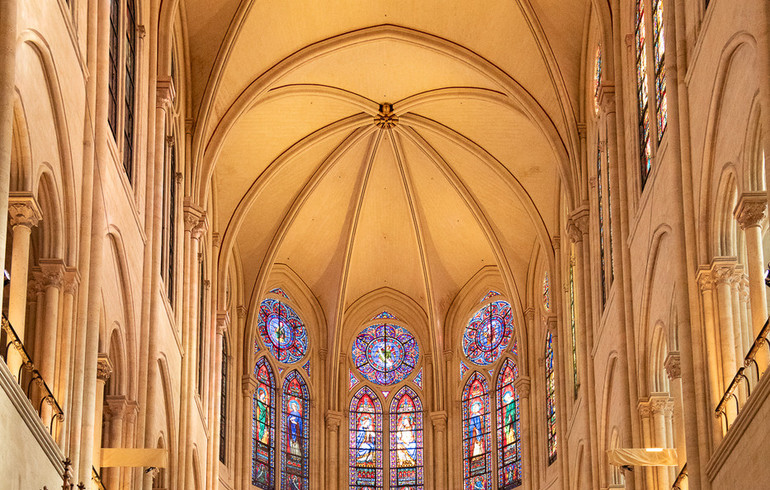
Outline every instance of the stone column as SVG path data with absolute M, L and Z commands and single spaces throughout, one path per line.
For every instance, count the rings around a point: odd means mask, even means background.
M 712 269 L 712 275 L 715 281 L 717 296 L 717 302 L 719 314 L 719 322 L 720 342 L 722 358 L 723 384 L 725 390 L 728 387 L 734 376 L 738 368 L 735 353 L 735 343 L 732 304 L 732 299 L 730 283 L 734 273 L 734 264 L 715 259 Z
M 104 393 L 106 381 L 111 377 L 113 370 L 111 362 L 105 354 L 99 354 L 96 375 L 96 390 L 94 420 L 94 440 L 92 462 L 93 468 L 101 467 L 102 428 L 104 401 Z
M 724 390 L 720 375 L 721 371 L 717 355 L 719 348 L 716 338 L 717 331 L 715 322 L 716 318 L 714 292 L 715 284 L 710 270 L 703 268 L 699 271 L 697 278 L 701 294 L 703 327 L 706 344 L 706 349 L 708 389 L 708 409 L 713 410 L 718 404 Z M 712 420 L 711 426 L 711 442 L 715 448 L 722 436 L 720 425 Z
M 59 260 L 41 262 L 41 266 L 45 291 L 44 304 L 44 313 L 42 321 L 42 342 L 38 350 L 41 354 L 40 360 L 36 360 L 43 378 L 54 394 L 57 390 L 56 379 L 57 350 L 59 303 L 60 294 L 64 276 L 64 263 Z M 51 407 L 48 403 L 43 406 L 43 419 L 48 421 L 51 411 Z
M 642 436 L 645 446 L 650 447 L 654 446 L 653 437 L 653 431 L 651 417 L 651 405 L 648 399 L 645 401 L 640 401 L 637 406 L 639 414 L 641 420 Z M 654 467 L 646 466 L 643 469 L 645 479 L 647 483 L 646 488 L 651 489 L 656 489 L 658 488 L 654 485 L 655 479 Z M 633 479 L 629 477 L 628 480 Z
M 242 419 L 245 426 L 250 427 L 253 416 L 252 412 L 253 408 L 253 398 L 257 385 L 256 377 L 251 373 L 243 376 L 242 381 Z M 242 439 L 243 443 L 241 447 L 242 455 L 242 473 L 241 490 L 249 490 L 252 488 L 251 484 L 252 464 L 251 466 L 252 456 L 252 438 L 245 435 Z
M 520 375 L 514 382 L 514 386 L 519 397 L 520 428 L 522 472 L 523 476 L 522 481 L 522 486 L 523 490 L 530 490 L 535 488 L 536 483 L 533 478 L 532 472 L 531 455 L 532 451 L 530 434 L 531 430 L 530 409 L 530 395 L 531 381 L 529 377 Z
M 650 407 L 652 416 L 652 420 L 654 441 L 654 447 L 666 448 L 670 446 L 667 436 L 666 422 L 673 411 L 673 402 L 667 394 L 665 395 L 655 395 L 650 398 Z M 659 466 L 655 468 L 657 480 L 657 488 L 660 490 L 667 490 L 671 488 L 671 483 L 669 480 L 669 474 L 668 467 L 663 466 Z
M 432 425 L 434 446 L 433 450 L 434 460 L 434 489 L 439 490 L 447 489 L 447 466 L 446 441 L 447 413 L 444 411 L 430 412 L 430 417 Z
M 15 90 L 15 76 L 17 41 L 17 8 L 18 0 L 4 0 L 0 5 L 0 252 L 0 270 L 5 269 L 6 260 L 5 260 L 8 200 L 10 185 L 10 177 L 11 159 L 13 144 L 13 130 Z M 2 289 L 0 287 L 0 305 L 3 305 Z
M 113 395 L 105 397 L 109 421 L 109 432 L 107 435 L 108 444 L 104 447 L 117 448 L 123 448 L 124 417 L 128 404 L 125 396 L 121 395 Z M 106 489 L 117 489 L 121 488 L 120 483 L 121 467 L 111 467 L 100 470 L 103 482 Z
M 682 402 L 682 388 L 680 356 L 678 352 L 669 352 L 667 356 L 664 364 L 669 380 L 670 390 L 673 400 L 673 418 L 672 422 L 673 430 L 673 437 L 671 440 L 677 450 L 678 461 L 680 470 L 687 461 L 687 454 L 684 430 L 684 418 Z
M 219 389 L 213 389 L 210 393 L 216 393 L 219 395 L 212 399 L 213 411 L 213 415 L 210 422 L 212 429 L 212 458 L 210 458 L 211 470 L 211 481 L 213 486 L 218 488 L 220 460 L 219 455 L 221 431 L 221 393 Z M 213 378 L 217 384 L 212 383 L 212 387 L 221 388 L 223 350 L 223 345 L 225 334 L 230 324 L 230 319 L 229 314 L 225 311 L 217 314 L 216 327 L 215 353 Z
M 767 297 L 766 293 L 767 289 L 764 283 L 764 276 L 765 268 L 762 245 L 762 224 L 765 220 L 767 205 L 767 196 L 765 192 L 743 193 L 735 212 L 735 217 L 744 232 L 746 244 L 747 258 L 747 268 L 749 287 L 749 296 L 751 315 L 751 323 L 749 343 L 749 347 L 758 336 L 768 318 Z M 757 362 L 761 366 L 767 366 L 767 351 L 761 350 L 764 362 Z
M 740 286 L 741 282 L 744 277 L 743 268 L 740 264 L 736 264 L 733 276 L 730 279 L 730 286 L 732 301 L 732 309 L 733 315 L 735 352 L 736 358 L 736 369 L 742 366 L 744 357 L 746 353 L 743 348 L 744 342 L 744 330 L 748 331 L 747 327 L 745 311 L 742 312 L 740 297 Z
M 342 480 L 339 476 L 339 431 L 343 416 L 343 413 L 338 411 L 327 411 L 326 418 L 326 432 L 328 448 L 327 453 L 327 475 L 326 488 L 331 489 L 344 487 Z
M 71 374 L 70 370 L 72 365 L 74 334 L 73 314 L 76 294 L 79 282 L 79 275 L 76 270 L 67 270 L 64 275 L 63 292 L 63 300 L 61 326 L 58 344 L 60 351 L 55 394 L 66 415 L 70 413 L 69 406 L 71 394 Z M 64 453 L 68 454 L 68 441 L 66 435 L 70 417 L 65 416 L 61 430 L 60 445 Z
M 12 249 L 11 278 L 9 290 L 9 308 L 8 319 L 22 342 L 26 341 L 25 326 L 29 254 L 31 229 L 38 224 L 41 217 L 40 209 L 35 199 L 30 195 L 14 195 L 9 198 L 8 210 L 10 227 L 12 227 L 13 243 Z M 21 364 L 21 358 L 15 349 L 9 349 L 7 358 L 10 371 L 17 377 Z

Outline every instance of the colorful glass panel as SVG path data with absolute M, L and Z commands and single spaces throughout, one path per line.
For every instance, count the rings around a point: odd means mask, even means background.
M 492 290 L 491 290 L 481 299 L 480 303 L 481 303 L 487 300 L 496 296 L 500 296 L 501 295 L 499 292 Z
M 308 360 L 307 362 L 302 365 L 303 369 L 305 370 L 309 377 L 311 376 L 311 372 L 310 361 Z
M 474 363 L 480 365 L 488 365 L 497 360 L 510 343 L 513 331 L 511 307 L 509 303 L 501 300 L 490 303 L 481 308 L 471 319 L 465 329 L 463 337 L 463 349 L 467 358 Z
M 308 347 L 308 335 L 305 326 L 295 311 L 289 306 L 279 300 L 268 298 L 261 303 L 258 320 L 258 329 L 263 342 L 278 361 L 284 363 L 293 363 L 302 359 L 306 354 Z
M 658 143 L 660 142 L 667 126 L 667 106 L 666 83 L 665 60 L 665 36 L 663 2 L 662 0 L 653 0 L 653 49 L 655 64 L 655 87 Z
M 354 386 L 358 384 L 359 383 L 359 379 L 351 372 L 349 372 L 349 390 L 352 390 Z
M 309 390 L 301 375 L 296 370 L 289 373 L 284 382 L 283 388 L 282 431 L 282 440 L 283 456 L 281 464 L 282 490 L 309 490 Z
M 614 256 L 613 252 L 614 242 L 613 228 L 612 224 L 613 220 L 612 191 L 611 169 L 610 162 L 609 151 L 605 151 L 605 155 L 607 182 L 607 206 L 608 218 L 609 252 L 610 263 L 609 272 L 609 284 L 612 285 L 614 280 Z
M 491 445 L 490 422 L 491 417 L 488 385 L 484 377 L 476 371 L 471 376 L 465 386 L 462 397 L 462 402 L 463 474 L 464 490 L 490 490 L 492 485 Z
M 416 393 L 410 388 L 405 386 L 395 395 L 390 407 L 390 488 L 395 490 L 402 489 L 423 489 L 423 422 L 421 401 Z
M 637 92 L 638 102 L 638 112 L 642 187 L 645 183 L 651 169 L 652 159 L 652 150 L 650 134 L 649 95 L 647 68 L 646 34 L 644 0 L 637 0 L 636 9 L 636 29 L 635 33 L 636 49 Z
M 600 264 L 601 301 L 603 307 L 606 302 L 606 271 L 605 246 L 604 208 L 602 190 L 603 190 L 602 173 L 602 158 L 601 143 L 597 136 L 597 158 L 596 162 L 597 182 L 598 221 L 599 227 L 599 242 Z
M 464 361 L 460 360 L 460 378 L 462 379 L 467 371 L 470 369 L 469 367 Z
M 222 337 L 222 356 L 221 369 L 220 392 L 220 429 L 219 452 L 219 461 L 226 464 L 227 433 L 228 397 L 228 377 L 229 373 L 228 364 L 228 345 L 225 337 Z
M 519 398 L 514 385 L 514 381 L 518 374 L 516 365 L 511 359 L 507 359 L 502 367 L 497 384 L 497 428 L 498 462 L 498 475 L 499 489 L 506 490 L 520 486 L 522 482 L 520 426 L 520 409 Z
M 572 360 L 573 376 L 574 398 L 577 398 L 579 386 L 578 376 L 577 359 L 576 323 L 574 274 L 574 266 L 575 260 L 574 251 L 570 251 L 569 278 L 569 302 L 570 322 L 572 349 Z
M 376 394 L 368 387 L 364 385 L 353 398 L 350 405 L 349 425 L 350 429 L 349 446 L 349 489 L 371 490 L 383 488 L 382 412 L 382 406 Z
M 390 391 L 388 390 L 383 390 L 382 392 L 384 400 L 385 399 L 387 399 L 390 393 Z
M 398 318 L 394 315 L 386 311 L 384 311 L 372 318 L 372 320 L 381 319 L 389 319 L 398 320 Z
M 274 451 L 275 425 L 275 378 L 272 370 L 264 357 L 257 362 L 255 369 L 257 384 L 253 399 L 252 442 L 252 485 L 262 489 L 273 490 L 275 486 L 274 479 L 275 457 Z
M 547 270 L 544 274 L 543 283 L 543 305 L 546 310 L 550 310 L 551 304 L 551 298 L 550 279 Z
M 290 300 L 289 296 L 280 288 L 275 288 L 268 291 L 270 294 L 274 294 L 282 297 L 288 300 Z
M 554 361 L 553 338 L 551 333 L 549 332 L 546 339 L 545 362 L 546 409 L 547 435 L 547 443 L 548 461 L 549 465 L 555 461 L 557 456 L 556 412 L 555 374 L 554 369 Z
M 601 44 L 598 44 L 597 47 L 595 59 L 594 76 L 594 109 L 596 115 L 599 111 L 599 94 L 601 86 L 602 74 L 602 48 Z
M 414 378 L 414 382 L 418 387 L 423 388 L 423 371 L 421 368 L 418 373 Z
M 402 381 L 411 374 L 419 359 L 419 348 L 415 339 L 405 327 L 386 323 L 380 323 L 365 328 L 356 338 L 353 345 L 351 356 L 355 366 L 367 380 L 380 385 L 391 385 Z

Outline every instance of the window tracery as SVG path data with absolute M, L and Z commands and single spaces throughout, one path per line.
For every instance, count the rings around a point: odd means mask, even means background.
M 412 373 L 419 360 L 419 347 L 414 337 L 405 327 L 391 323 L 378 323 L 367 327 L 357 336 L 354 342 L 351 355 L 354 364 L 364 378 L 376 384 L 385 386 L 399 383 Z
M 308 347 L 308 335 L 304 324 L 294 309 L 280 300 L 272 298 L 267 298 L 261 302 L 258 320 L 258 329 L 262 340 L 268 349 L 277 361 L 289 364 L 301 360 L 306 354 Z
M 464 355 L 472 362 L 479 365 L 488 365 L 496 361 L 508 346 L 511 340 L 513 331 L 511 307 L 507 301 L 500 300 L 491 302 L 476 312 L 467 325 L 464 333 L 462 342 Z

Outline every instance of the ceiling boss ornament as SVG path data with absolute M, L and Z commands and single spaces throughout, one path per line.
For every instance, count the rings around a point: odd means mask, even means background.
M 388 103 L 382 103 L 379 107 L 379 114 L 374 117 L 374 121 L 375 125 L 382 129 L 389 129 L 393 127 L 397 124 L 398 120 L 398 116 L 393 113 L 393 105 Z

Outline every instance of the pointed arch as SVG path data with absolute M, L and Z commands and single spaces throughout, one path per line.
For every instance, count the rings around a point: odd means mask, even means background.
M 256 364 L 254 370 L 256 385 L 252 403 L 253 407 L 252 432 L 252 485 L 260 489 L 271 490 L 275 489 L 275 478 L 274 474 L 275 462 L 275 427 L 276 385 L 274 373 L 266 357 L 261 357 Z
M 496 439 L 497 437 L 498 488 L 504 490 L 515 488 L 522 484 L 521 433 L 520 405 L 519 398 L 514 382 L 518 375 L 518 367 L 514 360 L 508 357 L 504 362 L 497 379 L 496 394 L 497 424 Z
M 489 386 L 484 376 L 476 370 L 468 379 L 462 394 L 462 406 L 463 480 L 463 490 L 490 490 L 492 486 L 491 437 L 491 420 L 489 390 Z
M 350 402 L 349 429 L 349 460 L 349 489 L 383 489 L 382 412 L 382 405 L 378 396 L 369 386 L 362 386 Z
M 292 370 L 284 380 L 282 394 L 282 420 L 281 425 L 282 435 L 281 488 L 285 490 L 309 489 L 309 424 L 310 398 L 308 386 L 303 377 L 298 370 Z
M 404 386 L 394 395 L 390 407 L 390 488 L 397 490 L 405 489 L 422 490 L 424 482 L 423 475 L 423 435 L 423 410 L 421 400 L 417 393 L 408 386 Z

